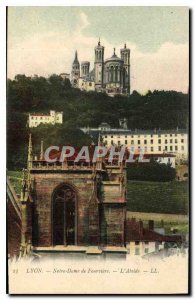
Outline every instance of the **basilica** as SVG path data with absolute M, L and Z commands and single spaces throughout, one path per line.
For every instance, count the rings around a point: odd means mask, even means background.
M 90 61 L 83 61 L 80 65 L 78 58 L 78 54 L 76 50 L 74 60 L 72 64 L 71 79 L 71 83 L 73 87 L 81 89 L 81 90 L 90 91 L 104 92 L 111 96 L 117 95 L 118 94 L 122 95 L 126 95 L 130 94 L 130 49 L 127 48 L 125 44 L 123 49 L 120 50 L 120 57 L 117 56 L 115 52 L 115 47 L 112 57 L 104 60 L 104 46 L 102 46 L 99 39 L 98 45 L 95 47 L 94 68 L 90 71 Z

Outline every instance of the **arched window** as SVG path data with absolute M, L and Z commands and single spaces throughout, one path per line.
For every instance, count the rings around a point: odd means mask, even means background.
M 64 184 L 55 190 L 55 191 L 52 198 L 53 205 L 52 209 L 53 231 L 52 229 L 53 235 L 53 245 L 75 245 L 76 241 L 76 193 L 72 188 L 67 185 Z

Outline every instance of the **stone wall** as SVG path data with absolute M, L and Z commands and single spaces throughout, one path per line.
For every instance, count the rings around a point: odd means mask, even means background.
M 71 173 L 66 173 L 54 173 L 34 174 L 35 182 L 36 196 L 34 200 L 34 207 L 33 228 L 34 226 L 33 235 L 33 241 L 34 245 L 43 246 L 52 246 L 53 243 L 52 238 L 52 195 L 55 189 L 62 184 L 68 184 L 75 189 L 77 196 L 77 245 L 88 245 L 89 241 L 89 233 L 88 235 L 89 227 L 89 204 L 90 198 L 92 194 L 92 189 L 93 183 L 91 174 L 85 173 L 80 174 L 79 172 Z

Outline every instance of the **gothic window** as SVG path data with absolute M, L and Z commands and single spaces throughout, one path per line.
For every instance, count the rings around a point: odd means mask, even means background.
M 53 196 L 53 219 L 52 217 L 53 225 L 53 244 L 56 245 L 73 245 L 75 244 L 75 240 L 76 234 L 75 236 L 76 229 L 75 225 L 76 221 L 75 217 L 76 211 L 76 204 L 75 206 L 76 199 L 76 195 L 73 189 L 69 188 L 69 187 L 65 185 L 63 186 L 58 188 L 55 192 Z

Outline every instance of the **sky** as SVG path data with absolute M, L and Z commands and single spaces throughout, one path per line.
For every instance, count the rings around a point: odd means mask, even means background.
M 79 61 L 89 60 L 91 69 L 94 67 L 94 49 L 100 36 L 101 43 L 105 48 L 105 59 L 110 57 L 113 53 L 113 48 L 116 48 L 116 54 L 120 56 L 120 50 L 126 42 L 127 47 L 131 49 L 131 91 L 136 90 L 141 93 L 145 93 L 149 90 L 174 90 L 186 93 L 189 87 L 189 80 L 188 76 L 189 70 L 189 12 L 187 7 L 169 7 L 171 6 L 155 7 L 72 7 L 59 6 L 57 7 L 29 7 L 13 6 L 8 8 L 7 52 L 8 56 L 7 64 L 8 78 L 13 79 L 16 74 L 25 74 L 29 76 L 37 75 L 46 77 L 52 74 L 70 73 L 75 51 L 77 49 Z

